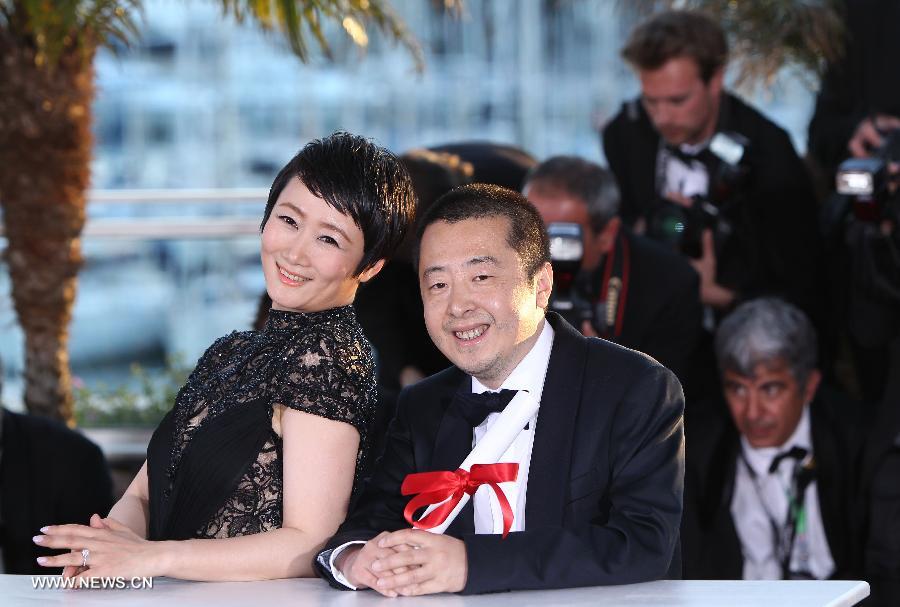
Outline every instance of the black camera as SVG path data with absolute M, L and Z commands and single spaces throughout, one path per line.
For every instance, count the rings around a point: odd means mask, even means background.
M 720 243 L 730 235 L 732 228 L 722 211 L 724 206 L 735 199 L 746 180 L 749 170 L 744 161 L 750 140 L 738 133 L 727 133 L 721 132 L 714 135 L 707 148 L 709 179 L 708 192 L 706 196 L 693 195 L 691 205 L 687 206 L 661 197 L 648 217 L 647 235 L 690 257 L 697 258 L 702 256 L 702 233 L 708 229 L 712 231 L 716 242 Z
M 656 212 L 651 215 L 648 225 L 648 233 L 651 237 L 692 258 L 698 258 L 702 256 L 702 232 L 707 229 L 718 231 L 720 219 L 720 212 L 718 207 L 706 198 L 699 196 L 693 196 L 691 207 L 686 207 L 672 201 L 663 199 L 660 203 Z
M 547 228 L 550 244 L 550 253 L 553 270 L 553 293 L 550 300 L 550 309 L 558 313 L 580 331 L 583 321 L 587 320 L 594 325 L 595 311 L 590 296 L 590 278 L 581 268 L 584 252 L 584 245 L 582 229 L 578 223 L 553 222 Z
M 889 163 L 900 161 L 900 129 L 896 129 L 884 134 L 885 140 L 882 146 L 873 152 L 872 156 L 865 158 L 850 158 L 841 163 L 836 174 L 836 190 L 839 194 L 851 196 L 853 202 L 852 206 L 855 216 L 862 221 L 876 222 L 886 217 L 886 205 L 896 196 L 890 194 L 890 185 L 898 180 L 896 176 L 889 175 Z

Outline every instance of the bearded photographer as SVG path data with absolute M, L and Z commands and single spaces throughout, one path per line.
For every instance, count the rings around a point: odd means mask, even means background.
M 603 131 L 604 152 L 622 190 L 622 216 L 625 222 L 652 237 L 666 242 L 689 257 L 701 277 L 701 300 L 720 316 L 743 299 L 765 294 L 779 294 L 817 318 L 818 243 L 814 195 L 811 181 L 786 132 L 723 87 L 728 49 L 723 29 L 707 15 L 690 11 L 665 11 L 652 16 L 633 31 L 621 53 L 640 79 L 641 97 L 628 101 Z

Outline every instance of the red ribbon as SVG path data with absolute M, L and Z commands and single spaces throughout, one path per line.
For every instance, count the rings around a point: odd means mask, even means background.
M 470 472 L 460 468 L 453 472 L 441 471 L 407 474 L 400 489 L 403 496 L 417 494 L 404 508 L 404 517 L 412 526 L 421 529 L 431 529 L 443 523 L 465 494 L 472 496 L 481 484 L 490 486 L 498 498 L 503 516 L 503 538 L 509 533 L 514 517 L 510 504 L 498 483 L 513 481 L 517 478 L 518 463 L 498 463 L 494 464 L 473 464 Z M 441 504 L 417 522 L 412 515 L 420 508 L 439 503 Z

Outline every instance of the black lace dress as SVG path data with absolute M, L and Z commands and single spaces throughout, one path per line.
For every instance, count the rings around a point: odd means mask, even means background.
M 368 451 L 368 432 L 377 401 L 374 365 L 371 349 L 358 324 L 352 306 L 310 313 L 271 310 L 263 331 L 235 332 L 216 341 L 204 354 L 177 397 L 174 406 L 157 428 L 148 446 L 149 510 L 149 540 L 231 537 L 263 532 L 282 526 L 282 440 L 280 434 L 280 419 L 284 406 L 353 425 L 360 433 L 354 489 L 358 486 Z

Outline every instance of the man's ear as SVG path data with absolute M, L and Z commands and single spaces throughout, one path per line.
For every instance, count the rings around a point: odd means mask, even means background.
M 614 247 L 617 235 L 621 226 L 621 219 L 617 216 L 611 218 L 601 230 L 601 231 L 594 236 L 596 245 L 601 255 L 606 255 Z
M 718 97 L 722 92 L 724 84 L 724 67 L 721 67 L 715 71 L 710 78 L 708 85 L 709 90 L 714 96 Z
M 536 282 L 536 298 L 537 306 L 545 310 L 549 307 L 549 300 L 551 295 L 553 283 L 553 275 L 552 266 L 549 262 L 545 262 L 541 268 L 537 272 L 534 279 Z
M 817 391 L 821 381 L 822 375 L 818 369 L 813 369 L 807 377 L 806 384 L 803 389 L 804 391 L 804 403 L 811 403 Z
M 380 272 L 383 267 L 385 263 L 385 259 L 380 259 L 359 274 L 359 279 L 360 283 L 364 283 L 370 280 Z

